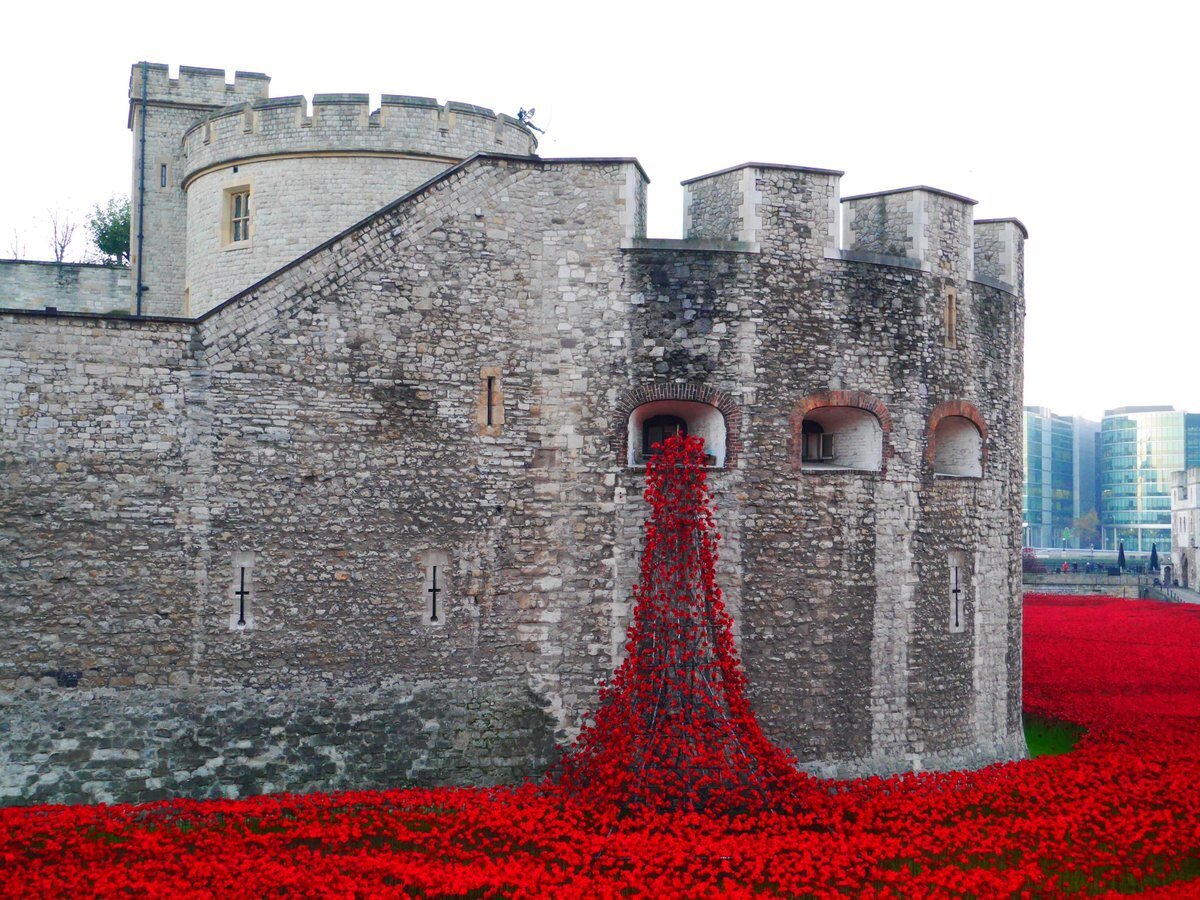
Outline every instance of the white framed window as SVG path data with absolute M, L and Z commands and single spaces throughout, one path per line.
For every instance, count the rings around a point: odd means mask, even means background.
M 253 233 L 252 214 L 252 188 L 248 183 L 225 188 L 224 193 L 224 201 L 222 205 L 222 242 L 228 248 L 232 248 L 248 246 Z
M 248 241 L 250 233 L 250 194 L 248 190 L 231 193 L 230 218 L 231 242 Z

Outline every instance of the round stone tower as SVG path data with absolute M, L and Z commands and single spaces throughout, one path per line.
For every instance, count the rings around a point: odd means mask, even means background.
M 472 154 L 483 151 L 532 156 L 538 143 L 531 131 L 514 118 L 478 106 L 419 97 L 383 95 L 379 109 L 371 111 L 367 94 L 315 94 L 310 114 L 304 96 L 269 98 L 267 76 L 238 72 L 233 85 L 226 84 L 224 71 L 182 67 L 178 79 L 170 79 L 165 65 L 138 64 L 132 69 L 130 125 L 134 132 L 133 203 L 134 269 L 141 263 L 141 295 L 134 284 L 133 311 L 196 317 Z M 139 210 L 143 234 L 139 254 Z

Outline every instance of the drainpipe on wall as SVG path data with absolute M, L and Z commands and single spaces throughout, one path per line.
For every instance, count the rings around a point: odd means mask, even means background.
M 137 256 L 136 287 L 136 316 L 142 316 L 142 297 L 144 290 L 142 275 L 143 267 L 143 238 L 145 175 L 146 124 L 147 102 L 147 64 L 144 60 L 141 64 L 142 83 L 141 88 L 141 106 L 138 207 Z

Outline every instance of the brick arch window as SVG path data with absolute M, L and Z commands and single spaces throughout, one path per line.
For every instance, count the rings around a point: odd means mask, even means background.
M 864 392 L 839 390 L 819 392 L 802 398 L 793 408 L 791 420 L 791 439 L 790 456 L 794 471 L 877 471 L 884 473 L 892 451 L 888 436 L 892 430 L 892 418 L 882 402 Z
M 977 478 L 982 477 L 986 463 L 988 429 L 978 409 L 967 401 L 951 400 L 939 404 L 931 413 L 927 427 L 926 460 L 935 476 Z
M 710 465 L 727 468 L 735 466 L 741 450 L 741 410 L 731 396 L 714 388 L 693 384 L 663 383 L 642 386 L 631 391 L 619 400 L 616 407 L 612 443 L 616 456 L 625 465 L 636 466 L 644 464 L 650 444 L 662 438 L 656 436 L 664 423 L 681 422 L 684 433 L 704 438 Z

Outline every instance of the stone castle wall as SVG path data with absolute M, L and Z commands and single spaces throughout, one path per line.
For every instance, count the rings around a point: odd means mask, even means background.
M 63 263 L 19 260 L 0 260 L 0 309 L 29 309 L 40 310 L 52 308 L 65 312 L 107 313 L 128 311 L 130 287 L 130 271 L 127 267 L 80 263 Z
M 3 463 L 4 579 L 20 603 L 3 611 L 0 681 L 8 714 L 0 786 L 10 801 L 246 792 L 251 790 L 510 779 L 540 771 L 577 728 L 620 656 L 644 513 L 642 474 L 624 458 L 628 411 L 646 400 L 701 401 L 724 411 L 729 467 L 711 471 L 723 541 L 719 574 L 733 614 L 756 708 L 768 733 L 816 771 L 842 774 L 982 763 L 1020 755 L 1020 575 L 1018 571 L 1021 296 L 931 268 L 934 257 L 867 263 L 829 252 L 837 173 L 755 166 L 729 182 L 757 199 L 741 215 L 754 241 L 696 250 L 629 237 L 644 179 L 633 160 L 565 162 L 481 156 L 195 322 L 102 323 L 11 314 L 0 320 L 0 358 L 7 380 Z M 862 406 L 884 423 L 881 471 L 819 471 L 800 464 L 797 431 L 805 415 L 827 403 Z M 939 478 L 930 463 L 935 421 L 947 402 L 987 424 L 983 478 Z M 962 556 L 964 628 L 950 631 L 947 559 Z M 941 343 L 946 278 L 958 289 L 959 343 Z M 487 376 L 500 379 L 501 425 L 480 418 Z M 237 627 L 239 568 L 249 565 L 248 629 Z M 430 619 L 430 565 L 440 565 L 438 621 Z M 120 706 L 120 738 L 95 717 Z M 954 253 L 969 254 L 969 236 L 956 231 Z M 97 379 L 86 404 L 68 399 Z

